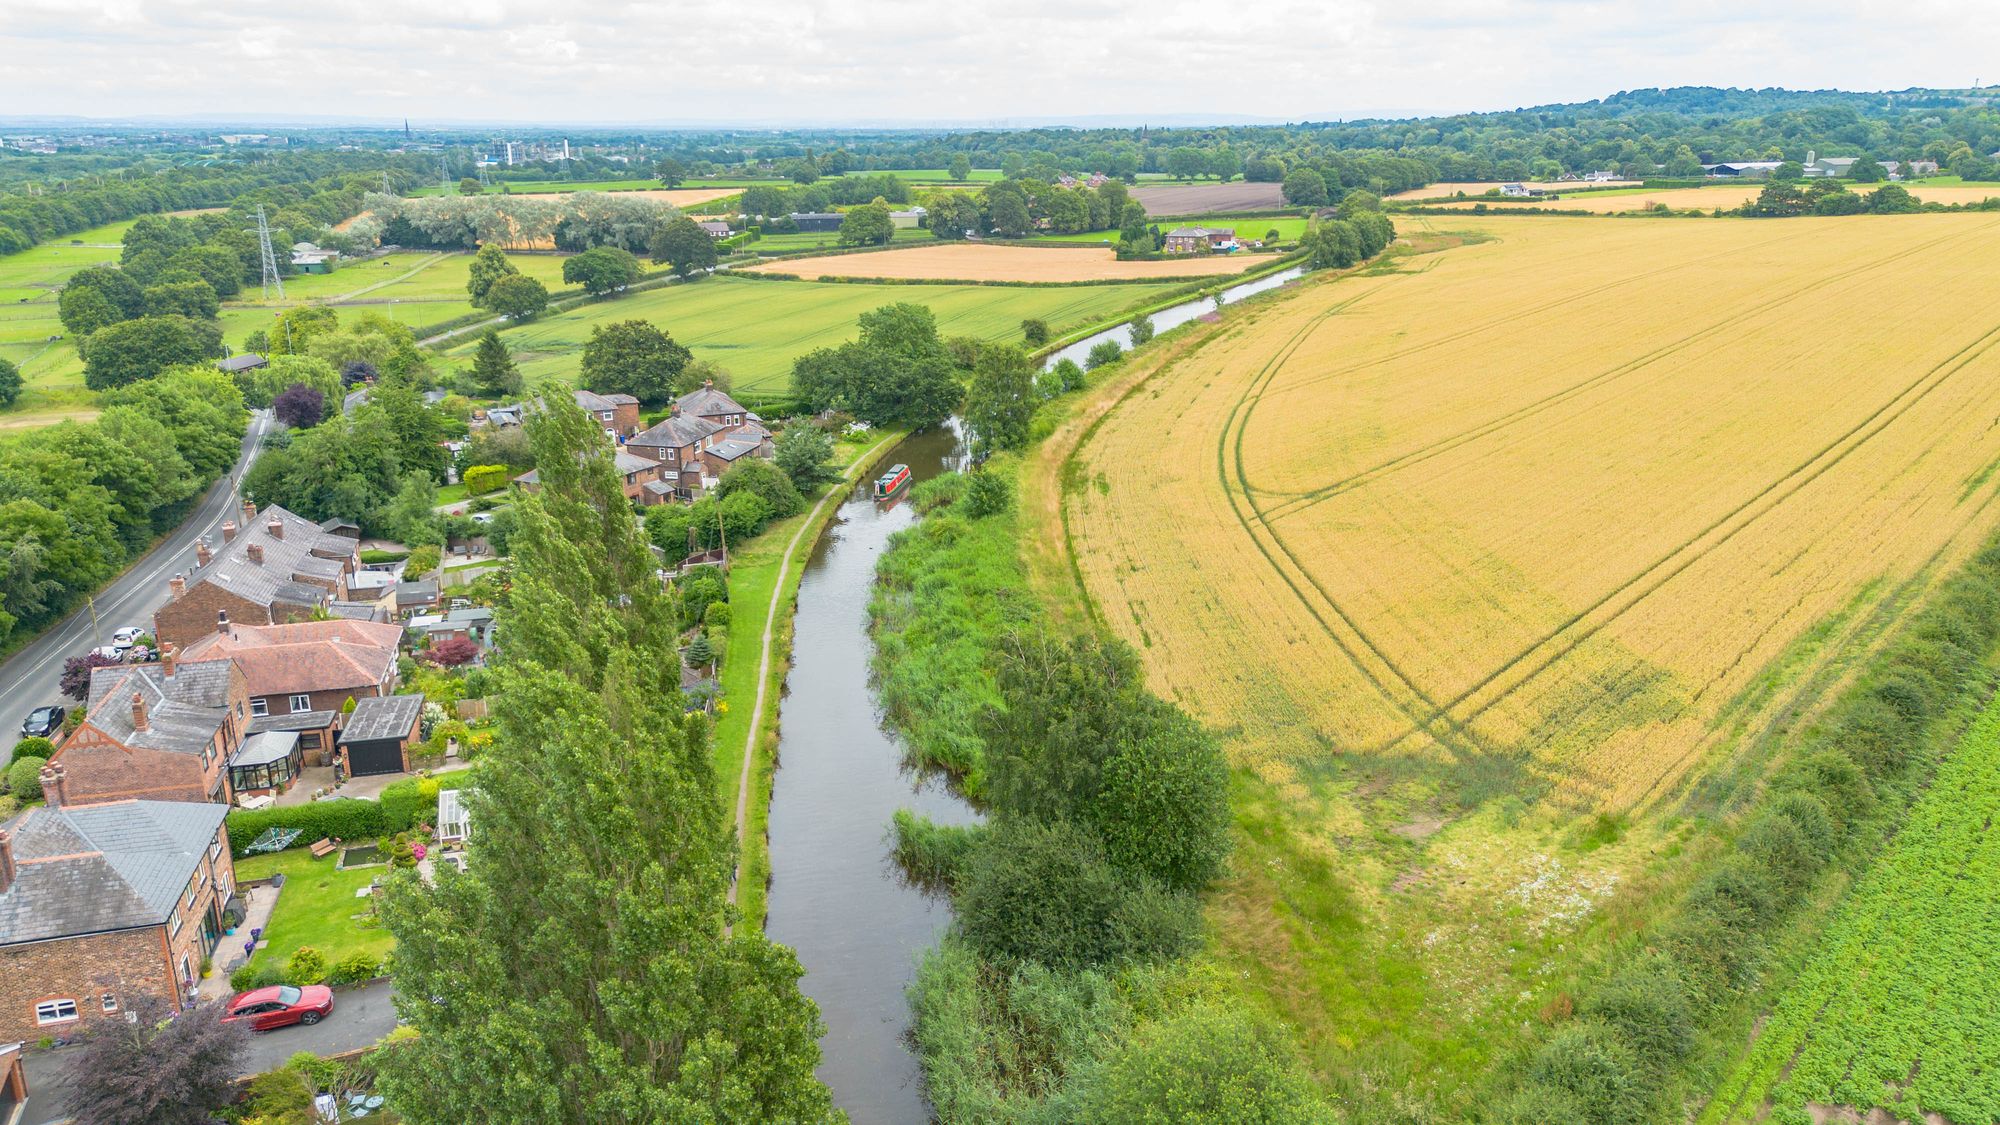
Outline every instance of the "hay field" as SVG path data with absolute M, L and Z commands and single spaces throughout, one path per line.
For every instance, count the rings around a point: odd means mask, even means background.
M 1081 582 L 1108 624 L 1138 647 L 1159 687 L 1231 735 L 1238 757 L 1275 785 L 1330 753 L 1508 772 L 1510 791 L 1565 809 L 1626 810 L 1659 799 L 1700 764 L 1784 707 L 1875 611 L 1963 556 L 1999 521 L 2000 411 L 1999 216 L 1941 215 L 1717 224 L 1583 224 L 1530 217 L 1486 222 L 1497 239 L 1306 287 L 1249 311 L 1220 337 L 1166 366 L 1103 418 L 1066 465 L 1061 517 Z M 1817 628 L 1811 652 L 1792 647 Z
M 1607 214 L 1647 210 L 1661 203 L 1674 210 L 1688 209 L 1709 210 L 1716 208 L 1732 209 L 1757 197 L 1765 184 L 1724 184 L 1712 186 L 1633 192 L 1580 194 L 1556 200 L 1489 203 L 1489 211 L 1503 214 L 1508 207 L 1527 206 L 1549 210 L 1574 211 Z M 2000 188 L 1985 186 L 1929 186 L 1920 183 L 1905 186 L 1918 200 L 1943 204 L 1972 204 L 2000 195 Z M 1441 201 L 1434 205 L 1467 210 L 1482 200 Z M 1847 184 L 1848 190 L 1864 194 L 1875 189 L 1876 184 Z
M 1041 282 L 1122 281 L 1233 275 L 1273 260 L 1267 256 L 1245 254 L 1201 256 L 1153 261 L 1118 261 L 1111 248 L 1087 246 L 1002 246 L 955 242 L 935 242 L 915 248 L 778 261 L 747 267 L 748 271 L 794 275 L 810 280 L 838 277 L 987 282 Z
M 743 189 L 724 187 L 700 188 L 619 190 L 618 195 L 657 199 L 681 208 L 688 208 L 720 199 L 741 194 Z M 560 199 L 571 192 L 513 192 L 512 198 L 537 198 Z M 586 185 L 576 190 L 594 190 Z
M 1483 182 L 1443 182 L 1388 195 L 1386 199 L 1400 201 L 1443 199 L 1462 192 L 1470 196 L 1479 196 L 1490 190 L 1499 190 L 1506 181 Z M 1525 187 L 1549 191 L 1575 190 L 1584 185 L 1576 181 L 1527 181 Z M 1611 181 L 1603 184 L 1591 184 L 1587 186 L 1600 188 L 1641 187 L 1640 181 Z

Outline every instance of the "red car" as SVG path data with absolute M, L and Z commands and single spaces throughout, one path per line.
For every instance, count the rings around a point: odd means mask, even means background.
M 300 987 L 281 985 L 252 990 L 235 996 L 229 1003 L 223 1021 L 247 1021 L 252 1030 L 263 1031 L 293 1024 L 315 1024 L 330 1014 L 333 1007 L 332 993 L 328 987 L 320 985 Z

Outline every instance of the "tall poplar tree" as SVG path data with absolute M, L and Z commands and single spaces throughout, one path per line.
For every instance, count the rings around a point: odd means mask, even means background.
M 543 484 L 517 505 L 512 591 L 501 621 L 508 639 L 492 675 L 497 737 L 468 800 L 474 828 L 466 875 L 443 869 L 433 887 L 407 877 L 391 885 L 382 913 L 394 935 L 398 1010 L 419 1034 L 382 1050 L 382 1087 L 399 1114 L 416 1125 L 504 1119 L 534 1125 L 617 1122 L 818 1122 L 839 1119 L 814 1074 L 822 1025 L 814 1005 L 799 993 L 797 958 L 750 926 L 735 926 L 725 899 L 734 851 L 712 768 L 705 716 L 681 714 L 675 618 L 596 424 L 562 394 L 551 394 L 527 427 Z

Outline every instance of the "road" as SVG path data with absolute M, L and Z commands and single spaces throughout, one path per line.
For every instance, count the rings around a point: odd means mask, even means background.
M 95 597 L 96 621 L 87 604 L 0 665 L 0 745 L 12 746 L 28 713 L 36 707 L 60 702 L 59 680 L 64 660 L 107 642 L 111 632 L 128 624 L 150 629 L 153 612 L 167 601 L 167 580 L 172 574 L 194 568 L 194 547 L 200 537 L 211 534 L 220 543 L 220 525 L 239 510 L 238 487 L 272 421 L 268 411 L 253 412 L 238 461 L 230 473 L 215 484 L 186 522 Z
M 396 1025 L 389 981 L 381 981 L 361 988 L 336 991 L 334 1013 L 320 1024 L 309 1027 L 301 1025 L 254 1034 L 240 1064 L 242 1074 L 247 1077 L 279 1067 L 295 1053 L 305 1050 L 322 1057 L 342 1054 L 379 1043 Z M 67 1085 L 62 1078 L 77 1048 L 66 1048 L 54 1051 L 33 1051 L 25 1059 L 30 1096 L 20 1125 L 46 1125 L 67 1120 Z

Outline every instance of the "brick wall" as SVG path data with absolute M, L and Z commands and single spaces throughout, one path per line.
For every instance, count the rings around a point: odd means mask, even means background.
M 66 804 L 79 805 L 126 799 L 165 800 L 207 802 L 213 789 L 214 767 L 205 771 L 199 756 L 184 753 L 117 746 L 88 723 L 74 732 L 51 759 L 63 763 L 66 779 Z
M 369 698 L 390 694 L 377 685 L 359 688 L 346 688 L 314 691 L 306 693 L 311 699 L 311 705 L 300 710 L 312 711 L 323 710 L 340 711 L 349 698 Z M 264 696 L 267 706 L 267 714 L 281 716 L 295 713 L 290 702 L 290 693 Z
M 35 1042 L 45 1036 L 74 1036 L 105 1019 L 122 1019 L 126 1004 L 144 994 L 172 1002 L 177 993 L 168 970 L 168 947 L 162 927 L 154 926 L 83 937 L 0 947 L 0 1041 Z M 36 1004 L 59 997 L 76 1002 L 77 1019 L 43 1026 L 36 1020 Z M 102 997 L 109 992 L 117 1010 L 106 1014 Z
M 156 612 L 154 620 L 154 636 L 161 642 L 183 646 L 216 631 L 218 611 L 227 611 L 232 622 L 243 624 L 272 624 L 270 607 L 254 602 L 223 589 L 213 582 L 194 584 L 180 597 L 171 601 Z

